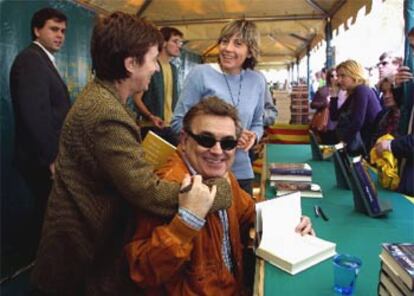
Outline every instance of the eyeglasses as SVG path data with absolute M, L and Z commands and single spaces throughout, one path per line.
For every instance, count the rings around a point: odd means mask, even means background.
M 379 62 L 377 65 L 377 67 L 382 66 L 384 67 L 385 66 L 389 64 L 389 62 L 387 61 L 381 61 L 383 62 Z
M 181 46 L 185 43 L 181 40 L 170 40 L 178 46 Z
M 228 151 L 234 149 L 237 145 L 237 140 L 231 137 L 226 137 L 220 140 L 216 140 L 213 136 L 209 135 L 205 135 L 201 134 L 202 135 L 197 135 L 188 130 L 185 130 L 188 135 L 192 138 L 201 146 L 207 148 L 212 148 L 218 142 L 219 142 L 222 150 Z

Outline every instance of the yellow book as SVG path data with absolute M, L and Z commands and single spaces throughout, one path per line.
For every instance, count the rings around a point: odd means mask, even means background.
M 153 165 L 156 169 L 162 166 L 167 160 L 175 151 L 176 147 L 153 132 L 149 131 L 141 144 L 143 149 L 145 153 L 144 156 L 147 161 Z

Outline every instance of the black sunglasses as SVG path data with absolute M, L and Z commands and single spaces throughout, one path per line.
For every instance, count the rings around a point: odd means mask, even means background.
M 188 130 L 185 130 L 188 135 L 192 138 L 201 146 L 207 148 L 211 148 L 218 142 L 219 142 L 222 150 L 224 150 L 228 151 L 234 149 L 237 145 L 237 141 L 236 139 L 227 137 L 220 140 L 216 140 L 213 136 L 209 135 L 205 135 L 201 134 L 202 135 L 197 135 Z

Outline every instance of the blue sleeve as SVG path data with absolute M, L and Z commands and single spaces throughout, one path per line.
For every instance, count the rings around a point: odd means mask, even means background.
M 183 88 L 176 105 L 171 123 L 171 127 L 176 134 L 178 134 L 182 128 L 183 117 L 191 107 L 201 100 L 202 96 L 202 74 L 198 67 L 195 67 L 187 76 Z
M 254 111 L 252 122 L 250 129 L 250 130 L 255 132 L 257 137 L 258 142 L 261 138 L 263 134 L 263 118 L 264 110 L 265 96 L 266 84 L 265 84 L 263 79 L 261 79 L 261 83 L 262 85 L 261 90 L 259 93 L 259 99 Z
M 349 143 L 354 139 L 356 135 L 361 129 L 365 121 L 365 117 L 367 112 L 368 100 L 368 95 L 367 91 L 365 87 L 356 87 L 354 91 L 352 105 L 352 109 L 351 124 L 349 128 L 346 132 L 344 136 L 344 142 Z

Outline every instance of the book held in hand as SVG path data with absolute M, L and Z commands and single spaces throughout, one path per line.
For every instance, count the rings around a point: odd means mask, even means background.
M 410 291 L 414 293 L 414 243 L 384 243 L 382 245 L 383 249 L 380 255 L 381 259 L 386 266 L 385 269 L 387 268 L 402 280 L 402 281 Z
M 314 265 L 335 255 L 335 250 L 336 244 L 319 238 L 315 236 L 307 235 L 302 236 L 300 233 L 295 232 L 295 228 L 299 224 L 302 215 L 300 193 L 296 192 L 290 194 L 261 202 L 256 204 L 256 227 L 257 237 L 261 239 L 256 250 L 256 255 L 264 259 L 273 265 L 293 275 L 298 273 Z
M 153 132 L 149 131 L 143 141 L 141 145 L 145 153 L 144 155 L 145 159 L 157 169 L 164 164 L 171 155 L 176 151 L 176 147 Z

